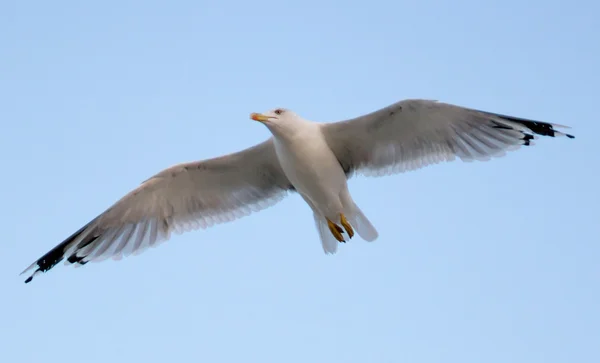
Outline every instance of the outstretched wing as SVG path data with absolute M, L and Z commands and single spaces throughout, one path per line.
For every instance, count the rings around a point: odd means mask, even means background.
M 457 157 L 463 161 L 484 160 L 504 155 L 507 151 L 516 149 L 523 145 L 532 145 L 536 135 L 575 137 L 554 129 L 565 126 L 492 113 L 429 100 L 414 99 L 401 101 L 380 110 L 349 120 L 339 122 L 322 124 L 323 132 L 328 143 L 348 176 L 356 172 L 364 175 L 379 176 L 413 170 L 444 161 L 452 161 Z
M 35 269 L 34 273 L 24 282 L 29 283 L 37 272 L 46 272 L 66 257 L 66 264 L 76 263 L 82 265 L 90 261 L 99 261 L 109 258 L 118 259 L 132 253 L 137 254 L 170 238 L 171 232 L 183 232 L 231 221 L 268 207 L 281 200 L 293 187 L 284 174 L 277 159 L 272 139 L 239 152 L 212 159 L 176 165 L 160 172 L 144 182 L 139 186 L 28 267 L 23 273 Z

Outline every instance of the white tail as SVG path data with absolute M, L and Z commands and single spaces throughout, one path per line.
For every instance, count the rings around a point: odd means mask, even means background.
M 378 238 L 378 233 L 376 229 L 356 204 L 354 204 L 353 210 L 346 214 L 346 217 L 354 229 L 361 238 L 366 241 L 371 242 Z M 313 213 L 313 216 L 323 249 L 326 254 L 335 254 L 337 251 L 339 242 L 338 242 L 330 231 L 326 219 L 321 217 L 317 213 Z M 345 240 L 349 240 L 348 236 L 344 233 L 343 235 Z
M 315 224 L 319 234 L 323 249 L 326 254 L 336 254 L 339 242 L 335 238 L 330 231 L 326 220 L 318 215 L 317 213 L 313 213 Z
M 346 216 L 353 227 L 356 231 L 360 237 L 366 241 L 371 242 L 378 238 L 378 233 L 375 227 L 371 223 L 358 206 L 355 203 L 353 212 Z

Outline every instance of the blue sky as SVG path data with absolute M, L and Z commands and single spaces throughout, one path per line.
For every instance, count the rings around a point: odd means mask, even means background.
M 210 2 L 180 1 L 8 1 L 0 2 L 0 149 L 4 173 L 0 179 L 2 224 L 7 232 L 0 246 L 0 285 L 4 291 L 0 306 L 0 359 L 7 362 L 176 362 L 409 362 L 414 363 L 599 362 L 600 355 L 598 183 L 600 156 L 595 146 L 600 130 L 597 112 L 600 54 L 599 4 L 591 1 L 406 1 L 330 2 L 232 1 Z M 269 137 L 268 129 L 248 119 L 249 113 L 283 106 L 313 120 L 336 121 L 372 111 L 404 98 L 428 98 L 486 110 L 570 125 L 576 140 L 541 138 L 535 146 L 486 163 L 449 163 L 381 179 L 356 178 L 349 182 L 354 198 L 378 229 L 381 237 L 373 244 L 354 239 L 333 256 L 323 254 L 308 206 L 295 194 L 270 209 L 235 222 L 179 236 L 142 255 L 75 268 L 60 265 L 25 286 L 21 270 L 151 175 L 175 163 L 213 157 L 248 147 Z

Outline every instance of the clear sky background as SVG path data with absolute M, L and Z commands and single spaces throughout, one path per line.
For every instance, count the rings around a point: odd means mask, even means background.
M 8 1 L 0 2 L 0 153 L 2 160 L 0 219 L 5 233 L 0 248 L 0 361 L 13 363 L 96 362 L 346 362 L 477 363 L 600 362 L 600 237 L 598 219 L 600 172 L 598 96 L 600 53 L 600 6 L 594 1 L 370 1 L 364 2 L 284 1 Z M 249 113 L 285 106 L 312 120 L 335 121 L 363 114 L 405 98 L 430 98 L 475 108 L 570 125 L 577 139 L 540 138 L 537 145 L 486 163 L 449 163 L 381 179 L 356 178 L 349 182 L 354 198 L 380 231 L 380 239 L 370 244 L 355 238 L 332 257 L 323 254 L 310 210 L 296 194 L 267 210 L 231 223 L 174 237 L 157 248 L 119 262 L 108 261 L 76 269 L 60 265 L 26 285 L 20 271 L 148 177 L 172 164 L 217 156 L 257 144 L 271 135 L 265 127 L 249 120 Z

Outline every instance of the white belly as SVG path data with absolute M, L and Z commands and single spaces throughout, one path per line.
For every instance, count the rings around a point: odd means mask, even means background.
M 342 207 L 340 197 L 341 193 L 347 189 L 347 179 L 337 159 L 320 134 L 315 134 L 318 130 L 311 131 L 311 132 L 296 136 L 291 140 L 282 141 L 275 137 L 274 143 L 277 156 L 284 172 L 294 187 L 316 211 L 323 215 L 337 214 Z

